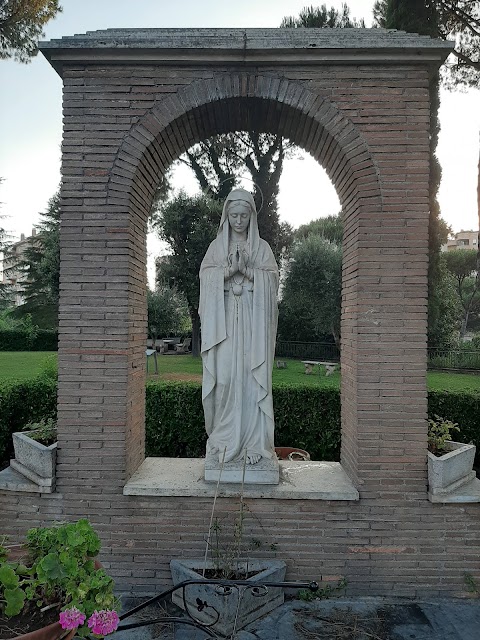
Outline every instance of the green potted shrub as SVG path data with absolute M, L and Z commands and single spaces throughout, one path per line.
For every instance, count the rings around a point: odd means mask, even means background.
M 22 554 L 12 553 L 5 544 L 0 545 L 0 629 L 20 629 L 27 632 L 40 631 L 44 639 L 53 640 L 65 635 L 65 631 L 82 638 L 90 634 L 103 636 L 117 630 L 119 601 L 114 594 L 114 581 L 106 573 L 95 558 L 100 548 L 99 538 L 87 520 L 83 519 L 77 522 L 30 529 L 27 534 L 27 542 L 22 548 Z
M 57 424 L 54 419 L 50 418 L 27 424 L 21 432 L 12 433 L 15 458 L 11 463 L 10 467 L 40 487 L 41 491 L 46 493 L 54 490 L 57 443 Z
M 429 419 L 428 438 L 428 479 L 430 496 L 440 496 L 450 493 L 473 480 L 476 475 L 473 468 L 476 449 L 474 445 L 456 442 L 452 440 L 452 431 L 460 431 L 457 424 L 435 415 L 434 419 Z

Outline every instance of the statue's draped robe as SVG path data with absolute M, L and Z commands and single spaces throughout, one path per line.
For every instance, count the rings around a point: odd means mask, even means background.
M 225 462 L 242 459 L 246 451 L 271 459 L 274 455 L 274 422 L 272 392 L 272 370 L 275 346 L 278 311 L 277 306 L 278 268 L 270 246 L 257 236 L 256 215 L 251 216 L 247 248 L 249 258 L 248 267 L 253 269 L 254 277 L 252 283 L 245 278 L 240 296 L 234 296 L 231 279 L 225 280 L 228 251 L 228 220 L 224 214 L 218 236 L 211 244 L 203 260 L 200 271 L 200 298 L 199 313 L 201 317 L 203 373 L 202 395 L 208 439 L 207 450 L 218 449 L 221 462 L 225 451 Z

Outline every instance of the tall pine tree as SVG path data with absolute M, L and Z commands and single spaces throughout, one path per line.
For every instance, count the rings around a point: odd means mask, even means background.
M 33 320 L 38 326 L 47 328 L 57 326 L 58 320 L 59 279 L 60 261 L 59 235 L 60 219 L 60 196 L 58 192 L 49 200 L 46 211 L 41 214 L 41 221 L 37 228 L 37 233 L 32 239 L 30 246 L 25 251 L 17 268 L 24 273 L 25 281 L 23 288 L 23 294 L 25 301 L 16 311 L 16 315 L 21 316 L 31 314 Z

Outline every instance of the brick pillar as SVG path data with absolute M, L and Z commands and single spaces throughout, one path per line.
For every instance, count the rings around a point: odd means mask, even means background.
M 382 197 L 380 205 L 369 198 L 369 185 L 360 185 L 356 207 L 346 209 L 343 277 L 342 362 L 342 462 L 361 492 L 361 496 L 397 500 L 426 497 L 427 399 L 426 376 L 429 145 L 428 132 L 428 75 L 418 71 L 415 81 L 405 81 L 406 86 L 391 104 L 382 105 L 376 129 L 370 125 L 365 132 L 377 171 Z M 357 122 L 362 129 L 361 117 Z
M 108 182 L 113 162 L 123 137 L 122 114 L 115 101 L 108 111 L 100 101 L 87 103 L 92 94 L 83 93 L 88 82 L 88 73 L 84 69 L 67 71 L 64 81 L 64 122 L 60 290 L 58 415 L 59 425 L 58 483 L 59 491 L 101 500 L 104 493 L 120 493 L 127 478 L 141 463 L 144 453 L 144 402 L 146 314 L 146 216 L 131 210 L 126 202 L 107 203 Z M 102 99 L 102 88 L 97 91 Z

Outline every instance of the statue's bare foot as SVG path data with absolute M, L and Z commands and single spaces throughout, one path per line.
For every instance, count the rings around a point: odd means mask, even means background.
M 262 456 L 259 454 L 253 453 L 251 454 L 247 454 L 247 460 L 246 458 L 247 463 L 252 465 L 258 463 Z

